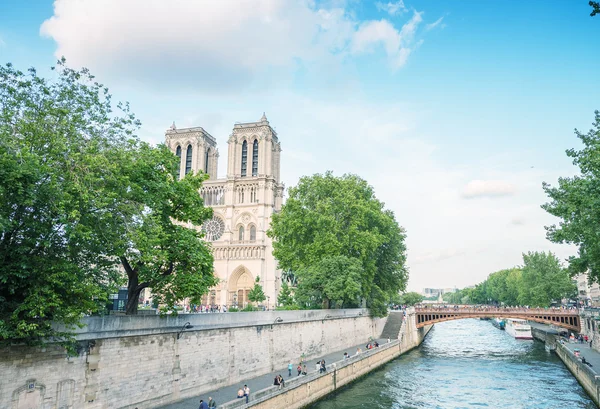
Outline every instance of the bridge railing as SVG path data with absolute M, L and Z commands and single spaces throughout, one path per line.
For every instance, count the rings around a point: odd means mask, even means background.
M 461 307 L 457 308 L 451 307 L 443 307 L 415 307 L 416 313 L 432 313 L 436 314 L 445 313 L 500 313 L 504 314 L 511 313 L 515 313 L 527 315 L 536 315 L 540 314 L 549 315 L 575 315 L 573 316 L 579 315 L 579 310 L 575 309 L 534 308 L 492 307 Z

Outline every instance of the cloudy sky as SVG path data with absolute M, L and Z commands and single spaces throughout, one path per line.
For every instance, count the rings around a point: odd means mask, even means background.
M 1 0 L 0 5 L 0 63 L 12 62 L 19 68 L 51 66 L 62 55 L 72 67 L 87 66 L 121 100 L 128 100 L 144 124 L 139 135 L 147 141 L 162 142 L 165 130 L 174 120 L 178 127 L 202 126 L 218 139 L 221 154 L 220 175 L 225 171 L 226 141 L 235 121 L 257 121 L 264 111 L 282 142 L 282 176 L 287 186 L 296 184 L 300 176 L 332 170 L 337 174 L 356 173 L 368 181 L 406 229 L 410 272 L 409 288 L 466 286 L 483 280 L 490 272 L 520 264 L 523 251 L 550 250 L 565 259 L 574 249 L 546 242 L 544 226 L 556 222 L 539 207 L 546 199 L 541 187 L 543 180 L 555 184 L 559 176 L 576 172 L 563 151 L 578 146 L 572 129 L 589 130 L 595 109 L 600 109 L 600 16 L 591 18 L 587 0 L 540 1 L 440 1 L 408 0 L 366 1 L 270 0 L 166 1 L 150 0 Z

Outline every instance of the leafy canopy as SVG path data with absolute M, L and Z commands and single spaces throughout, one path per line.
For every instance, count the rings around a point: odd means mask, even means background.
M 389 299 L 405 287 L 408 275 L 405 263 L 405 233 L 396 221 L 392 212 L 384 209 L 383 203 L 376 199 L 372 187 L 356 175 L 335 176 L 330 172 L 302 178 L 297 186 L 289 189 L 289 197 L 279 214 L 274 215 L 268 235 L 274 239 L 274 254 L 282 270 L 293 271 L 297 280 L 296 299 L 302 307 L 312 307 L 359 306 L 363 298 L 374 315 L 385 315 Z
M 558 186 L 554 186 L 544 183 L 543 187 L 551 201 L 541 206 L 549 213 L 561 219 L 559 225 L 546 226 L 547 237 L 551 242 L 573 244 L 578 246 L 578 256 L 569 257 L 569 271 L 572 276 L 589 271 L 590 280 L 597 283 L 600 279 L 600 111 L 596 111 L 593 126 L 586 135 L 575 129 L 576 135 L 583 145 L 581 150 L 571 149 L 566 151 L 567 156 L 573 159 L 573 164 L 579 167 L 580 174 L 573 177 L 566 177 L 558 179 Z
M 114 260 L 106 253 L 98 226 L 109 214 L 115 196 L 105 194 L 107 181 L 118 169 L 110 157 L 113 153 L 127 148 L 139 123 L 126 105 L 119 104 L 115 113 L 107 89 L 95 81 L 87 70 L 75 71 L 64 66 L 64 61 L 59 61 L 53 80 L 44 79 L 32 68 L 26 73 L 17 70 L 10 64 L 0 67 L 0 339 L 19 339 L 34 341 L 44 337 L 66 335 L 52 330 L 51 321 L 72 325 L 78 322 L 82 314 L 95 311 L 106 297 L 117 277 Z
M 177 181 L 178 159 L 164 146 L 153 147 L 138 140 L 134 134 L 140 124 L 126 104 L 113 105 L 107 88 L 97 82 L 86 69 L 78 71 L 67 68 L 63 60 L 58 63 L 51 80 L 39 77 L 34 68 L 23 74 L 8 64 L 0 68 L 0 339 L 38 341 L 51 336 L 69 336 L 68 331 L 57 331 L 53 323 L 69 327 L 78 323 L 80 318 L 101 308 L 108 295 L 124 282 L 119 263 L 126 269 L 131 301 L 136 307 L 140 288 L 151 286 L 156 296 L 168 306 L 185 297 L 197 297 L 215 282 L 212 272 L 212 257 L 197 230 L 184 227 L 186 223 L 200 224 L 212 214 L 204 206 L 198 192 L 204 177 L 191 174 Z
M 401 304 L 406 305 L 413 306 L 420 303 L 424 300 L 424 298 L 421 294 L 414 292 L 407 292 L 401 296 Z

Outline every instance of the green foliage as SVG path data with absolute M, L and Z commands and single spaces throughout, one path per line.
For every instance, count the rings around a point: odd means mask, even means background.
M 576 286 L 570 278 L 566 270 L 562 267 L 558 258 L 550 252 L 530 252 L 523 255 L 524 265 L 519 268 L 506 269 L 490 274 L 486 280 L 472 288 L 460 290 L 455 293 L 443 295 L 444 301 L 455 304 L 501 304 L 509 306 L 527 305 L 533 307 L 547 307 L 553 302 L 558 302 L 562 299 L 571 297 L 576 294 Z
M 420 303 L 424 300 L 424 298 L 421 294 L 414 292 L 407 292 L 401 296 L 401 303 L 402 305 L 406 305 L 413 306 Z
M 594 1 L 589 1 L 589 4 L 592 8 L 593 9 L 590 15 L 591 16 L 595 16 L 596 14 L 600 14 L 600 2 Z
M 294 299 L 292 295 L 291 290 L 289 286 L 286 281 L 283 281 L 278 296 L 277 301 L 278 305 L 284 307 L 288 307 L 294 305 Z
M 297 271 L 298 282 L 298 286 L 295 293 L 295 297 L 299 304 L 308 306 L 315 304 L 320 304 L 325 308 L 333 308 L 358 307 L 361 290 L 360 286 L 362 269 L 360 262 L 356 259 L 343 256 L 334 256 L 324 258 L 311 267 L 301 269 Z
M 239 312 L 239 308 L 235 307 L 234 308 L 233 306 L 229 308 L 228 311 L 229 312 Z
M 553 242 L 578 245 L 578 257 L 573 256 L 569 258 L 569 272 L 572 276 L 589 271 L 589 277 L 592 282 L 599 282 L 600 276 L 600 160 L 600 111 L 595 111 L 595 121 L 591 130 L 586 135 L 575 129 L 576 135 L 584 146 L 581 150 L 570 149 L 566 151 L 568 157 L 572 158 L 574 165 L 579 167 L 580 175 L 572 177 L 560 178 L 557 186 L 553 187 L 546 183 L 542 186 L 552 201 L 541 206 L 546 211 L 562 220 L 559 225 L 546 226 L 548 239 Z
M 565 269 L 563 269 L 558 258 L 553 253 L 537 252 L 530 252 L 523 255 L 524 265 L 522 271 L 522 286 L 519 295 L 519 301 L 521 305 L 528 305 L 534 307 L 548 307 L 552 301 L 559 301 L 563 298 L 568 298 L 576 294 L 576 286 L 571 279 Z
M 268 235 L 274 239 L 274 254 L 278 261 L 279 267 L 285 271 L 293 271 L 298 283 L 294 298 L 302 308 L 358 306 L 364 298 L 373 315 L 375 309 L 378 315 L 385 315 L 387 301 L 396 293 L 405 288 L 408 274 L 405 264 L 405 233 L 397 223 L 392 212 L 385 210 L 382 203 L 376 199 L 372 187 L 356 175 L 333 176 L 330 171 L 322 175 L 318 174 L 310 177 L 303 177 L 297 186 L 289 189 L 289 197 L 279 214 L 274 215 Z
M 114 261 L 106 255 L 98 237 L 97 222 L 104 217 L 113 197 L 104 194 L 105 177 L 115 169 L 109 154 L 127 146 L 133 132 L 139 124 L 126 105 L 112 107 L 107 88 L 93 80 L 87 70 L 77 71 L 66 68 L 63 61 L 59 61 L 53 82 L 40 77 L 33 68 L 26 73 L 14 69 L 11 64 L 0 67 L 0 261 L 0 339 L 15 339 L 35 342 L 45 337 L 68 335 L 51 327 L 52 321 L 68 326 L 76 325 L 83 314 L 94 312 L 102 305 L 118 280 Z
M 240 311 L 245 312 L 249 312 L 258 311 L 258 308 L 257 308 L 250 304 L 247 305 L 247 306 L 240 310 Z
M 34 68 L 23 74 L 9 64 L 0 68 L 0 261 L 0 338 L 35 342 L 51 336 L 68 336 L 70 327 L 77 325 L 82 315 L 95 312 L 104 306 L 108 295 L 126 281 L 117 267 L 121 262 L 127 273 L 129 296 L 128 313 L 136 312 L 139 293 L 143 288 L 152 287 L 155 300 L 172 309 L 176 301 L 186 297 L 199 298 L 215 281 L 212 271 L 212 255 L 196 230 L 184 227 L 184 223 L 202 224 L 213 213 L 204 207 L 198 192 L 204 175 L 189 175 L 177 181 L 178 158 L 164 146 L 153 147 L 138 140 L 134 135 L 139 123 L 126 104 L 112 105 L 108 89 L 94 80 L 87 70 L 76 71 L 66 67 L 63 60 L 58 63 L 53 81 L 38 77 Z
M 248 299 L 253 302 L 258 302 L 256 303 L 263 302 L 266 298 L 262 287 L 259 283 L 261 278 L 257 277 L 256 278 L 255 283 L 253 288 L 252 289 L 248 294 Z
M 201 231 L 185 226 L 189 223 L 198 227 L 212 216 L 212 209 L 203 207 L 203 201 L 198 192 L 206 178 L 205 174 L 195 175 L 190 172 L 182 180 L 176 177 L 179 164 L 178 158 L 165 146 L 152 147 L 144 143 L 137 143 L 115 160 L 121 170 L 111 187 L 117 203 L 102 227 L 105 231 L 105 244 L 109 251 L 120 259 L 128 278 L 128 295 L 127 314 L 136 314 L 139 295 L 144 288 L 152 287 L 153 295 L 163 307 L 163 311 L 174 311 L 175 303 L 183 298 L 189 297 L 194 304 L 199 304 L 201 296 L 218 282 L 213 274 L 213 256 L 207 244 L 201 240 Z

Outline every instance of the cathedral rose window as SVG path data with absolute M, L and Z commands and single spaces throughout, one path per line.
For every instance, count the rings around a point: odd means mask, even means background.
M 202 231 L 203 231 L 207 240 L 212 241 L 218 240 L 224 232 L 225 225 L 223 220 L 217 216 L 213 216 L 213 218 L 205 222 L 202 227 Z

